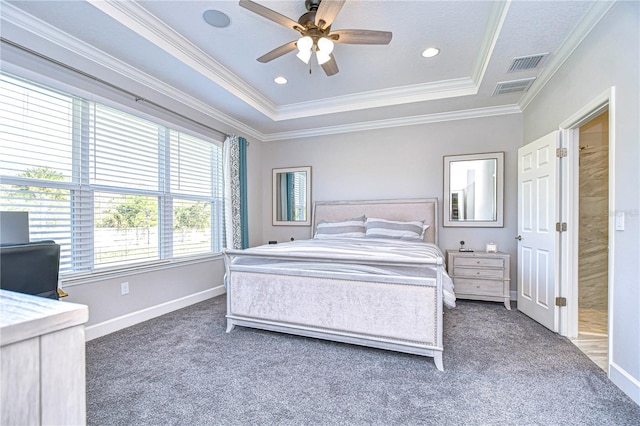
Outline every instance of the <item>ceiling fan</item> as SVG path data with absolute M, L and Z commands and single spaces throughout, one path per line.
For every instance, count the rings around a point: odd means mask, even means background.
M 353 44 L 388 44 L 392 38 L 392 32 L 368 30 L 341 30 L 331 31 L 331 25 L 344 4 L 346 0 L 306 0 L 305 5 L 308 11 L 299 18 L 297 22 L 281 14 L 250 0 L 240 0 L 239 5 L 261 16 L 279 24 L 292 29 L 300 33 L 300 38 L 276 48 L 257 59 L 259 62 L 266 63 L 294 50 L 298 49 L 297 57 L 308 64 L 313 52 L 315 52 L 318 63 L 323 69 L 327 76 L 331 76 L 339 72 L 333 53 L 334 43 Z

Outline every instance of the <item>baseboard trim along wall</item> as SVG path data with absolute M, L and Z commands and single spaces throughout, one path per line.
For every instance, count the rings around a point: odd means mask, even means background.
M 637 404 L 640 405 L 640 382 L 612 361 L 609 366 L 609 377 L 614 384 L 615 384 Z
M 96 324 L 89 326 L 85 328 L 85 341 L 89 341 L 131 326 L 154 318 L 188 306 L 226 293 L 223 285 L 200 292 L 134 312 Z

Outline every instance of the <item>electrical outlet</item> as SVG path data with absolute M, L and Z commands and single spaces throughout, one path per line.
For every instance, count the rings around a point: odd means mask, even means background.
M 121 284 L 121 295 L 124 295 L 129 294 L 129 284 L 128 282 L 124 282 L 122 283 Z

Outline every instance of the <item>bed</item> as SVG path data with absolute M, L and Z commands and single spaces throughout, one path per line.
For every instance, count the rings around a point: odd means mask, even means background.
M 224 250 L 227 288 L 227 332 L 231 332 L 235 326 L 251 327 L 432 357 L 438 370 L 443 370 L 443 308 L 456 306 L 452 282 L 445 272 L 444 257 L 437 245 L 437 199 L 315 202 L 312 220 L 311 239 L 259 246 L 244 250 Z M 424 220 L 420 235 L 405 241 L 397 238 L 375 232 L 376 219 L 386 227 Z M 332 236 L 333 228 L 353 220 L 358 223 L 358 231 L 353 235 L 347 233 Z M 366 233 L 361 235 L 359 225 L 364 217 Z

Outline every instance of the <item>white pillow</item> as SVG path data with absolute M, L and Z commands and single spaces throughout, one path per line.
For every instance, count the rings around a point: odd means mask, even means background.
M 423 239 L 424 233 L 429 225 L 425 225 L 423 221 L 396 221 L 374 218 L 367 218 L 365 234 L 367 238 L 385 238 L 390 239 L 413 240 L 419 241 Z
M 366 229 L 365 224 L 365 215 L 359 217 L 338 221 L 321 221 L 317 224 L 314 238 L 318 239 L 339 238 L 364 238 Z

